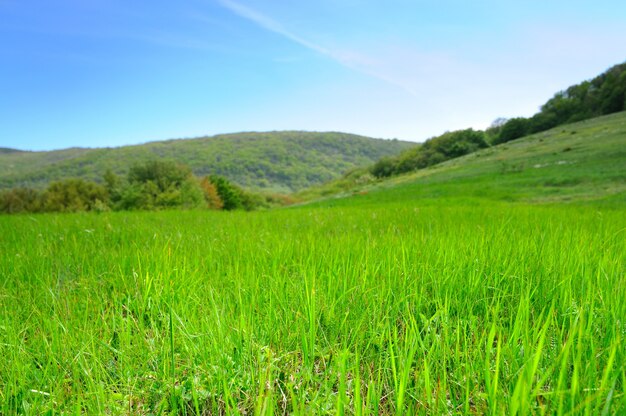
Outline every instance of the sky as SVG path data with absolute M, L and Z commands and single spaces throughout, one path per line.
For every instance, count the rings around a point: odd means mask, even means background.
M 285 130 L 336 131 L 419 142 L 447 131 L 466 128 L 486 128 L 498 117 L 531 116 L 556 92 L 595 76 L 626 59 L 626 1 L 537 0 L 515 1 L 491 0 L 176 0 L 0 0 L 0 146 L 31 150 L 47 150 L 74 147 L 106 147 L 234 132 Z

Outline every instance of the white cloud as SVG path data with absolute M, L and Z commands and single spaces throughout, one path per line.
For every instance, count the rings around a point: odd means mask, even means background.
M 416 95 L 414 89 L 402 80 L 394 77 L 391 74 L 381 71 L 382 67 L 379 61 L 372 57 L 352 50 L 342 50 L 335 48 L 329 48 L 310 41 L 288 30 L 275 20 L 261 13 L 246 6 L 231 0 L 218 0 L 220 4 L 242 18 L 251 21 L 261 28 L 279 35 L 308 49 L 314 51 L 331 59 L 343 66 L 375 78 L 397 87 L 412 95 Z
M 239 16 L 252 22 L 264 29 L 282 36 L 300 45 L 324 55 L 331 56 L 332 58 L 332 52 L 320 46 L 306 40 L 292 33 L 286 29 L 278 22 L 248 7 L 230 0 L 218 0 L 220 4 L 233 12 Z
M 221 5 L 243 19 L 330 59 L 347 68 L 396 87 L 392 89 L 373 85 L 363 88 L 365 95 L 348 105 L 339 106 L 324 114 L 336 123 L 332 128 L 390 137 L 423 138 L 440 133 L 445 129 L 484 128 L 497 117 L 531 116 L 555 91 L 596 75 L 610 65 L 623 60 L 616 45 L 623 43 L 624 35 L 614 26 L 576 28 L 566 25 L 544 27 L 539 23 L 528 21 L 503 29 L 489 27 L 472 34 L 454 33 L 442 39 L 427 31 L 411 37 L 402 36 L 391 38 L 387 36 L 363 37 L 359 40 L 335 38 L 326 31 L 324 35 L 299 29 L 297 34 L 277 20 L 234 0 L 217 0 Z M 343 99 L 333 86 L 334 101 Z M 308 111 L 300 122 L 305 124 L 313 111 Z M 345 100 L 355 100 L 356 92 L 352 91 Z M 316 124 L 325 124 L 320 115 Z M 325 36 L 323 42 L 315 41 L 320 36 Z M 378 97 L 376 91 L 386 90 Z M 351 108 L 351 113 L 341 108 Z M 350 123 L 351 114 L 356 118 Z M 326 108 L 315 111 L 325 112 Z

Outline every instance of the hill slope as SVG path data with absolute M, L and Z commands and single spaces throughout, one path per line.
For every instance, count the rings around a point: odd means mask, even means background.
M 369 169 L 370 173 L 379 178 L 397 175 L 432 166 L 448 160 L 472 153 L 479 149 L 489 147 L 489 144 L 499 144 L 511 141 L 525 136 L 542 132 L 564 125 L 624 111 L 626 92 L 626 63 L 614 66 L 592 80 L 582 82 L 556 94 L 541 107 L 540 111 L 530 118 L 519 117 L 507 120 L 499 118 L 485 131 L 469 129 L 448 132 L 426 140 L 421 146 L 409 149 L 394 157 L 381 159 Z
M 409 174 L 382 181 L 371 181 L 361 185 L 343 179 L 306 191 L 302 195 L 312 197 L 328 194 L 340 184 L 344 186 L 344 193 L 336 193 L 333 198 L 319 203 L 337 205 L 358 203 L 399 202 L 419 201 L 423 203 L 443 198 L 450 199 L 477 199 L 538 202 L 596 200 L 607 199 L 626 204 L 626 111 L 560 127 L 489 148 Z M 355 198 L 338 199 L 350 195 Z M 347 186 L 352 186 L 349 192 L 345 191 Z
M 97 149 L 73 148 L 47 152 L 0 152 L 0 189 L 21 186 L 42 187 L 50 181 L 71 177 L 100 181 L 107 168 L 123 175 L 133 163 L 162 158 L 175 160 L 190 166 L 196 175 L 220 174 L 249 189 L 289 192 L 333 179 L 352 168 L 369 164 L 384 156 L 397 154 L 415 144 L 393 140 L 383 140 L 342 133 L 293 132 L 242 133 L 192 139 L 170 140 L 116 148 L 101 148 Z
M 9 148 L 0 147 L 0 154 L 14 153 L 18 153 L 21 152 L 20 150 Z

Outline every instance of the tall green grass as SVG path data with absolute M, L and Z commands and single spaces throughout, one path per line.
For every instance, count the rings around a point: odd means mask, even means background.
M 391 414 L 617 414 L 626 412 L 626 236 L 624 211 L 585 207 L 549 207 L 485 203 L 474 206 L 405 206 L 390 204 L 376 207 L 306 208 L 246 214 L 189 212 L 79 214 L 0 217 L 0 414 Z

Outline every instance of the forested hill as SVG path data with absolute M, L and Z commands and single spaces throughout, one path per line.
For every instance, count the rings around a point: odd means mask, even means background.
M 0 147 L 0 154 L 13 153 L 17 153 L 21 152 L 20 150 L 9 148 Z
M 382 157 L 396 155 L 415 144 L 409 142 L 375 139 L 350 134 L 331 132 L 325 133 L 289 131 L 287 132 L 241 133 L 191 139 L 169 140 L 115 148 L 74 148 L 45 152 L 22 152 L 11 149 L 0 149 L 0 188 L 10 188 L 19 186 L 42 187 L 52 181 L 71 177 L 100 181 L 107 169 L 119 174 L 125 174 L 130 166 L 139 162 L 157 159 L 173 160 L 189 166 L 197 176 L 212 174 L 222 175 L 248 189 L 287 192 L 298 190 L 336 178 L 354 167 L 368 165 Z

